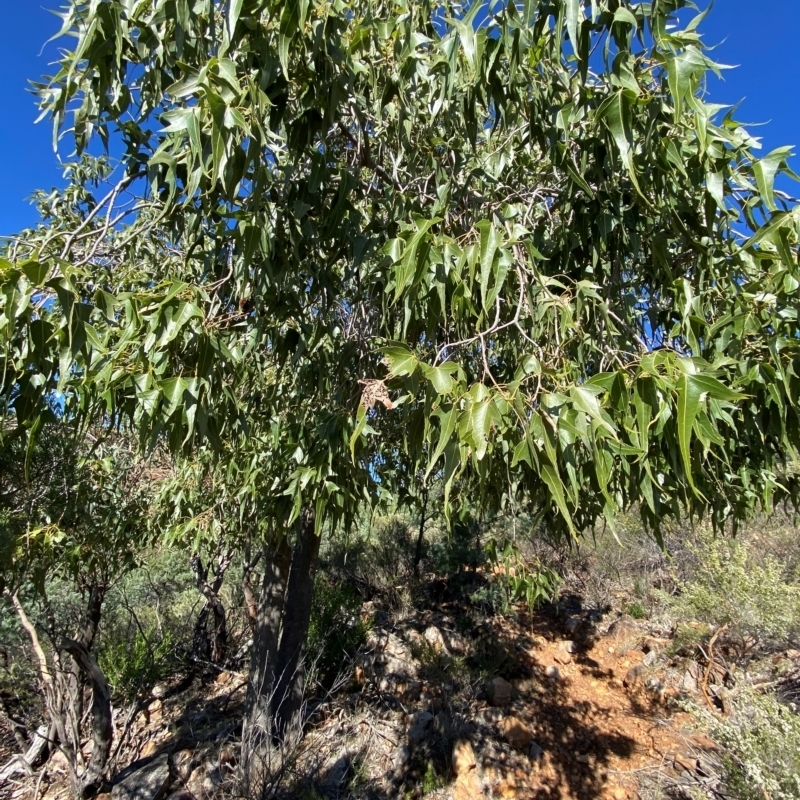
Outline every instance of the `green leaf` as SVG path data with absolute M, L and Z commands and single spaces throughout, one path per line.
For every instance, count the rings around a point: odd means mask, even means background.
M 349 446 L 352 463 L 355 463 L 355 446 L 357 442 L 367 425 L 367 408 L 363 405 L 359 405 L 356 418 L 356 425 L 352 434 L 349 440 Z
M 552 498 L 565 521 L 574 538 L 577 536 L 572 518 L 569 512 L 564 493 L 562 481 L 556 469 L 552 466 L 547 464 L 542 466 L 541 471 L 542 477 L 550 492 Z
M 635 29 L 638 24 L 636 17 L 629 9 L 623 6 L 619 6 L 614 13 L 614 23 L 624 23 L 632 25 Z
M 430 459 L 425 473 L 424 480 L 427 481 L 428 477 L 441 456 L 444 452 L 451 440 L 459 414 L 458 409 L 454 407 L 446 411 L 440 410 L 436 415 L 440 420 L 439 435 L 436 447 Z
M 395 270 L 395 292 L 394 301 L 396 302 L 407 287 L 411 284 L 417 269 L 417 260 L 420 243 L 424 240 L 429 229 L 434 225 L 441 222 L 440 218 L 435 217 L 431 219 L 417 218 L 416 223 L 417 230 L 406 246 L 400 264 Z
M 196 317 L 202 318 L 202 312 L 197 306 L 192 303 L 181 301 L 175 309 L 169 308 L 166 313 L 170 316 L 163 333 L 158 342 L 158 347 L 163 347 L 170 343 L 181 331 L 189 320 Z
M 486 307 L 489 281 L 491 276 L 495 255 L 501 240 L 500 234 L 489 220 L 483 220 L 476 225 L 480 233 L 480 286 L 482 305 L 484 309 L 488 311 Z
M 777 206 L 774 197 L 774 181 L 778 171 L 792 152 L 792 147 L 782 147 L 774 150 L 762 158 L 755 160 L 752 166 L 760 194 L 769 210 L 777 212 Z
M 229 40 L 232 40 L 237 23 L 240 16 L 243 4 L 243 0 L 228 0 L 227 28 Z
M 456 382 L 452 378 L 451 373 L 458 368 L 456 364 L 448 363 L 433 367 L 423 366 L 423 371 L 426 378 L 431 383 L 438 394 L 446 394 L 452 392 Z
M 678 416 L 677 420 L 679 445 L 683 461 L 684 469 L 689 484 L 697 491 L 694 481 L 691 468 L 691 442 L 693 427 L 698 414 L 702 406 L 704 397 L 708 396 L 727 402 L 736 402 L 744 398 L 743 394 L 730 389 L 715 378 L 706 375 L 690 374 L 682 374 L 677 384 L 678 404 Z
M 632 141 L 630 115 L 631 104 L 625 89 L 620 89 L 602 103 L 596 112 L 597 118 L 604 121 L 611 133 L 626 169 L 637 190 L 641 194 L 633 160 Z
M 418 364 L 418 360 L 408 346 L 400 342 L 394 342 L 379 349 L 383 356 L 392 377 L 401 377 L 413 374 L 416 370 Z
M 45 263 L 41 263 L 35 260 L 22 261 L 19 265 L 19 269 L 28 279 L 34 286 L 42 286 L 45 282 L 50 271 L 50 265 Z
M 573 50 L 578 58 L 580 58 L 579 51 L 579 46 L 578 29 L 579 19 L 582 20 L 581 5 L 581 0 L 566 0 L 566 23 L 569 37 Z
M 693 424 L 702 404 L 703 390 L 691 376 L 682 374 L 677 385 L 678 402 L 677 407 L 678 440 L 683 462 L 685 476 L 691 486 L 697 492 L 693 476 L 691 464 L 691 443 Z
M 607 415 L 603 413 L 598 400 L 596 394 L 589 389 L 583 386 L 572 387 L 570 393 L 575 407 L 587 414 L 590 418 L 609 433 L 614 438 L 616 438 L 616 432 Z

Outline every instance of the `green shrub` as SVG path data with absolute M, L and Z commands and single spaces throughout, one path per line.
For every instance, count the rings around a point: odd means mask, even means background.
M 752 557 L 748 543 L 742 540 L 717 537 L 708 531 L 700 531 L 695 539 L 686 544 L 693 561 L 693 569 L 686 579 L 678 581 L 679 594 L 669 600 L 670 607 L 684 619 L 689 618 L 718 627 L 728 625 L 731 633 L 741 641 L 745 650 L 758 644 L 783 643 L 800 628 L 800 587 L 788 581 L 784 565 L 773 556 L 767 555 L 759 561 Z
M 735 703 L 734 713 L 729 717 L 721 719 L 704 710 L 697 712 L 709 727 L 712 738 L 723 748 L 723 762 L 729 791 L 740 800 L 800 800 L 800 714 L 780 703 L 774 696 L 750 689 L 743 692 Z
M 318 684 L 327 689 L 335 681 L 341 669 L 343 659 L 354 655 L 359 646 L 365 641 L 368 627 L 360 618 L 361 598 L 350 584 L 322 572 L 317 574 L 307 646 L 308 660 L 310 665 L 308 685 Z
M 146 634 L 137 630 L 132 642 L 120 640 L 107 642 L 99 654 L 99 663 L 109 682 L 115 695 L 128 703 L 148 690 L 155 684 L 172 673 L 175 667 L 174 644 L 168 630 L 161 634 L 154 630 L 149 630 Z
M 523 558 L 517 546 L 509 541 L 499 545 L 494 539 L 490 539 L 485 548 L 485 556 L 488 567 L 488 583 L 472 596 L 474 602 L 491 607 L 495 612 L 508 613 L 515 603 L 524 602 L 531 613 L 540 603 L 553 600 L 557 596 L 562 580 L 555 570 L 539 561 Z
M 436 575 L 445 576 L 454 584 L 458 584 L 466 569 L 473 571 L 486 562 L 486 554 L 480 543 L 479 528 L 477 522 L 472 519 L 455 521 L 451 531 L 441 531 L 439 536 L 434 539 L 429 546 L 426 559 L 428 569 Z
M 643 604 L 639 601 L 631 601 L 631 602 L 624 604 L 622 608 L 623 613 L 627 614 L 634 619 L 640 620 L 645 619 L 648 615 L 647 611 Z

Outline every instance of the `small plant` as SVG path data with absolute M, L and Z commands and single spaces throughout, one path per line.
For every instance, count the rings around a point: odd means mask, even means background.
M 144 692 L 169 674 L 174 666 L 174 643 L 168 629 L 160 637 L 157 631 L 152 630 L 145 633 L 137 630 L 133 642 L 123 641 L 107 642 L 99 655 L 100 665 L 116 696 L 129 702 Z
M 683 619 L 691 619 L 716 627 L 727 625 L 732 639 L 738 641 L 739 655 L 743 656 L 758 646 L 785 642 L 800 629 L 800 587 L 787 581 L 784 565 L 770 554 L 759 561 L 751 554 L 748 544 L 742 540 L 717 537 L 710 531 L 700 531 L 696 539 L 687 545 L 695 563 L 691 578 L 678 582 L 680 593 L 668 601 L 671 606 Z
M 518 547 L 509 541 L 498 546 L 496 540 L 490 539 L 485 548 L 490 574 L 489 586 L 477 600 L 486 597 L 496 609 L 499 599 L 503 611 L 507 612 L 514 603 L 525 602 L 531 614 L 540 603 L 552 600 L 557 594 L 561 584 L 561 578 L 555 570 L 539 562 L 529 562 L 522 557 Z
M 423 795 L 435 792 L 443 788 L 446 784 L 446 780 L 438 773 L 432 760 L 428 760 L 425 773 L 423 777 L 422 786 Z
M 341 670 L 343 659 L 351 656 L 366 639 L 368 625 L 358 616 L 362 601 L 356 591 L 349 584 L 320 572 L 316 579 L 313 605 L 307 646 L 309 663 L 313 665 L 309 677 L 309 685 L 316 683 L 329 687 Z
M 704 709 L 696 712 L 710 728 L 711 735 L 723 749 L 723 762 L 729 791 L 740 800 L 798 800 L 800 796 L 800 714 L 779 702 L 773 695 L 760 693 L 748 688 L 740 694 L 731 717 L 720 719 Z
M 638 601 L 631 601 L 631 602 L 624 604 L 622 609 L 624 613 L 635 619 L 640 620 L 647 618 L 647 611 L 642 603 Z

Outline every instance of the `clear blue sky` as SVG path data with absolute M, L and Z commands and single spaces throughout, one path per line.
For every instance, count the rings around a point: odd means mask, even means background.
M 725 73 L 723 82 L 714 80 L 710 87 L 711 100 L 722 103 L 734 103 L 745 98 L 738 117 L 745 122 L 768 124 L 751 132 L 764 138 L 764 152 L 781 145 L 796 145 L 800 153 L 800 49 L 797 45 L 797 12 L 800 8 L 799 0 L 719 0 L 701 29 L 708 44 L 720 44 L 713 54 L 717 61 L 740 66 Z M 51 145 L 51 125 L 46 121 L 33 125 L 37 114 L 33 98 L 27 90 L 27 81 L 51 70 L 49 64 L 57 55 L 56 45 L 42 46 L 59 28 L 59 20 L 45 9 L 57 7 L 62 0 L 0 0 L 5 31 L 0 56 L 0 235 L 13 233 L 34 222 L 37 215 L 27 200 L 36 188 L 48 189 L 60 183 L 60 169 Z M 790 184 L 785 186 L 796 195 L 800 194 L 800 184 Z M 800 172 L 800 159 L 794 159 L 793 167 Z

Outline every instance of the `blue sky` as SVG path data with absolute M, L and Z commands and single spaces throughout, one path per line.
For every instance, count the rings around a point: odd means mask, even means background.
M 765 152 L 782 145 L 795 145 L 800 153 L 800 49 L 797 45 L 796 26 L 797 0 L 719 0 L 701 29 L 707 43 L 719 45 L 712 55 L 718 61 L 739 67 L 725 72 L 723 81 L 712 79 L 709 98 L 719 103 L 734 103 L 744 99 L 737 118 L 748 123 L 769 123 L 750 132 L 763 138 Z M 48 189 L 60 183 L 60 169 L 51 145 L 52 131 L 48 121 L 33 125 L 37 114 L 33 98 L 27 90 L 27 81 L 51 70 L 49 63 L 57 56 L 57 45 L 51 44 L 42 49 L 43 43 L 59 29 L 59 20 L 45 9 L 57 7 L 60 0 L 0 0 L 5 33 L 0 53 L 0 110 L 0 235 L 13 233 L 35 221 L 36 213 L 27 200 L 36 188 Z M 800 184 L 783 184 L 795 195 L 800 194 Z M 794 159 L 794 171 L 800 171 L 800 160 Z

